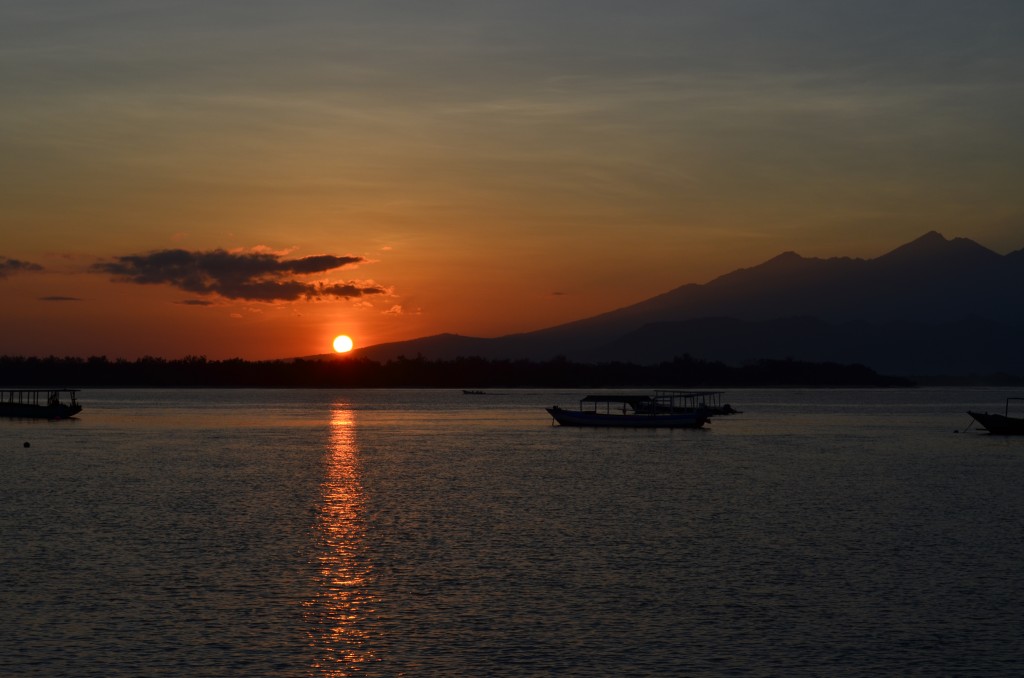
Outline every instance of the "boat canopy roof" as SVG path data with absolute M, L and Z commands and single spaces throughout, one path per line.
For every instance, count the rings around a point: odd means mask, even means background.
M 580 401 L 582 402 L 608 403 L 606 402 L 645 403 L 656 399 L 673 398 L 705 398 L 724 395 L 724 391 L 691 391 L 659 389 L 654 392 L 655 396 L 631 394 L 606 394 L 588 395 Z
M 76 394 L 82 389 L 74 388 L 0 388 L 0 399 L 10 402 L 17 399 L 32 398 L 38 398 L 44 394 L 49 398 L 54 398 L 58 397 L 62 394 L 67 394 L 74 401 Z
M 581 402 L 606 403 L 617 403 L 638 404 L 647 403 L 651 401 L 651 396 L 641 395 L 618 394 L 618 395 L 609 394 L 607 395 L 589 395 L 582 399 Z
M 66 394 L 69 398 L 72 405 L 77 405 L 76 395 L 80 389 L 58 388 L 0 388 L 0 403 L 6 406 L 13 405 L 38 405 L 42 399 L 50 405 L 60 404 L 61 395 Z
M 660 389 L 655 391 L 656 395 L 679 397 L 703 397 L 724 395 L 725 391 L 694 391 L 672 390 Z

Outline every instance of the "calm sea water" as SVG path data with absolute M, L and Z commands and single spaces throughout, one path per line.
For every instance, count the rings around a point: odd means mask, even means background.
M 916 389 L 912 390 L 735 390 L 726 398 L 744 414 L 714 420 L 707 430 L 599 430 L 552 427 L 543 406 L 573 406 L 583 392 L 509 391 L 471 397 L 455 391 L 98 390 L 81 393 L 84 411 L 74 422 L 0 421 L 0 674 L 14 676 L 367 676 L 677 675 L 706 676 L 1017 675 L 1024 673 L 1024 440 L 964 431 L 967 407 L 1002 411 L 1006 391 Z

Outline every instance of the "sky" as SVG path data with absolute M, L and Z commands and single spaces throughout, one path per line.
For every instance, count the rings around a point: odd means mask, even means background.
M 336 0 L 0 0 L 0 355 L 274 359 L 329 352 L 334 335 L 350 334 L 358 347 L 448 332 L 483 337 L 538 330 L 635 303 L 687 283 L 700 283 L 792 250 L 806 256 L 877 257 L 933 229 L 1004 253 L 1024 248 L 1024 7 L 1020 0 L 675 0 L 358 1 Z

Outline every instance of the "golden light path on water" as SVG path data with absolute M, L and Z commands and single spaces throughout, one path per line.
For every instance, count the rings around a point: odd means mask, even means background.
M 362 517 L 365 504 L 365 495 L 360 481 L 355 412 L 342 403 L 332 406 L 329 444 L 326 452 L 321 504 L 316 527 L 319 562 L 316 598 L 306 603 L 311 645 L 315 648 L 312 676 L 338 677 L 359 674 L 366 664 L 380 660 L 368 646 L 369 634 L 363 622 L 374 610 L 375 598 L 367 592 L 371 568 L 363 555 L 365 527 Z

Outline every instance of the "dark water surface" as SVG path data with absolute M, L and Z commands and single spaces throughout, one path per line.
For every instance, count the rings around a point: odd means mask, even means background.
M 583 392 L 509 391 L 475 397 L 452 391 L 95 390 L 82 393 L 84 411 L 75 422 L 0 421 L 0 676 L 684 675 L 707 676 L 1014 675 L 1024 674 L 1024 440 L 953 431 L 968 426 L 967 408 L 1003 411 L 1003 390 L 908 390 L 735 390 L 726 398 L 745 414 L 716 420 L 704 431 L 566 429 L 552 426 L 543 406 L 573 406 Z

